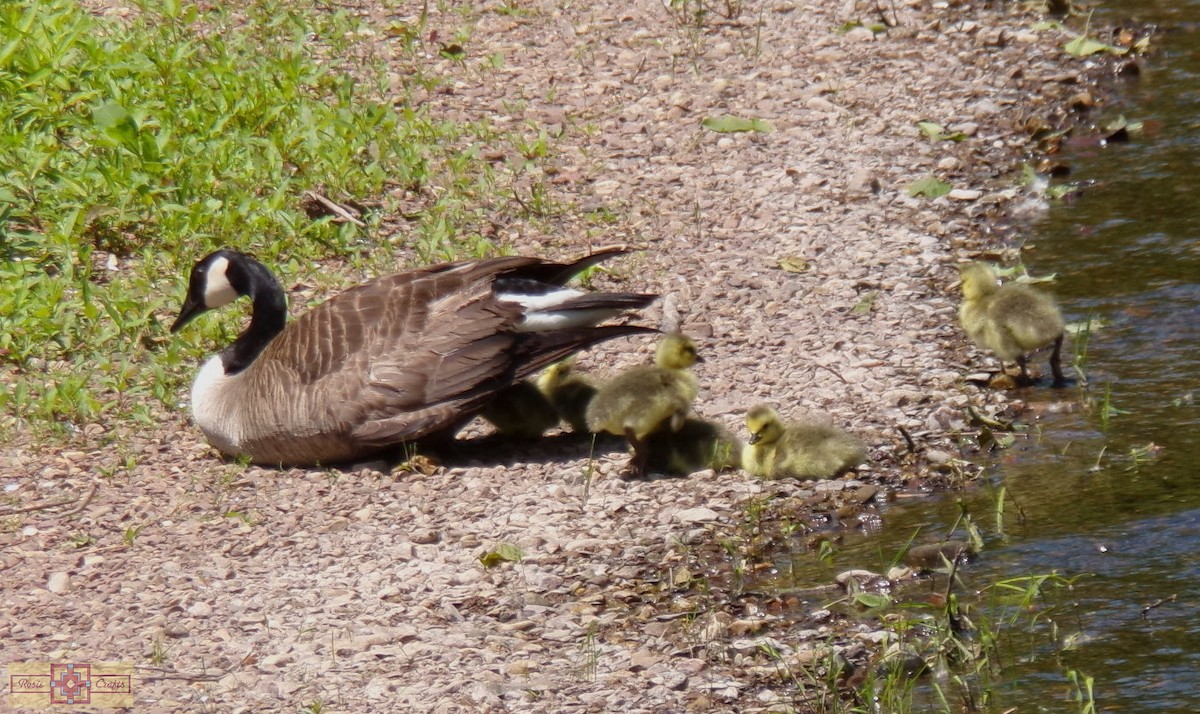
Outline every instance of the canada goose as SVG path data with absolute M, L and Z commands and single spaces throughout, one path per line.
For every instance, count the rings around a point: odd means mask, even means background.
M 830 478 L 863 462 L 866 457 L 865 446 L 856 438 L 831 424 L 817 423 L 802 423 L 784 424 L 775 410 L 767 405 L 757 405 L 746 414 L 746 424 L 751 436 L 742 453 L 742 468 L 754 475 L 767 478 L 792 477 L 806 479 Z
M 600 387 L 586 410 L 587 427 L 593 432 L 606 432 L 626 437 L 634 452 L 632 475 L 639 477 L 645 475 L 649 453 L 643 440 L 662 426 L 676 432 L 681 427 L 697 394 L 698 386 L 696 378 L 687 370 L 700 360 L 693 340 L 679 333 L 664 335 L 657 348 L 654 365 L 643 365 L 627 370 Z
M 674 475 L 684 475 L 710 468 L 717 472 L 739 467 L 744 446 L 740 440 L 720 424 L 693 417 L 685 418 L 678 430 L 672 431 L 668 428 L 660 428 L 646 437 L 645 442 L 648 453 L 648 469 Z
M 520 381 L 501 391 L 480 410 L 480 416 L 492 424 L 500 434 L 518 439 L 535 439 L 543 435 L 548 429 L 557 426 L 560 420 L 558 411 L 533 381 L 527 379 Z
M 1026 353 L 1054 344 L 1050 362 L 1056 387 L 1066 383 L 1059 361 L 1064 332 L 1064 323 L 1059 309 L 1051 297 L 1029 286 L 1015 283 L 998 284 L 995 269 L 986 263 L 976 262 L 963 267 L 960 274 L 964 298 L 959 311 L 960 322 L 967 333 L 978 346 L 993 352 L 1003 361 L 1016 361 L 1020 368 L 1020 379 L 1025 385 L 1030 382 L 1026 367 Z
M 561 418 L 577 433 L 585 433 L 589 431 L 586 418 L 586 409 L 597 393 L 597 386 L 591 378 L 576 369 L 572 359 L 557 362 L 546 368 L 538 378 L 537 383 L 540 390 L 550 401 Z
M 199 314 L 248 295 L 254 303 L 249 326 L 233 343 L 203 364 L 192 389 L 192 416 L 211 444 L 226 454 L 265 464 L 301 465 L 347 461 L 426 437 L 450 436 L 500 391 L 553 362 L 602 341 L 621 336 L 657 332 L 649 328 L 627 325 L 596 326 L 604 319 L 648 305 L 656 296 L 630 293 L 589 293 L 563 286 L 570 277 L 589 266 L 628 251 L 610 247 L 566 265 L 518 256 L 440 264 L 375 280 L 344 291 L 286 325 L 286 298 L 271 270 L 249 255 L 225 248 L 208 255 L 193 266 L 186 298 L 171 331 L 176 332 Z

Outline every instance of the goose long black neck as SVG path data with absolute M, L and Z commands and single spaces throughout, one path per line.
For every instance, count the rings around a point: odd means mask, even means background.
M 230 375 L 238 373 L 250 366 L 262 351 L 285 327 L 287 318 L 287 306 L 285 293 L 277 280 L 268 268 L 256 260 L 245 255 L 245 260 L 238 261 L 237 269 L 241 274 L 236 276 L 232 282 L 239 291 L 252 299 L 252 317 L 249 325 L 230 346 L 220 353 L 225 374 Z

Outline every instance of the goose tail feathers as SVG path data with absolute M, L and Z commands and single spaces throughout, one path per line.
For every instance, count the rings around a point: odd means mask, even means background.
M 644 308 L 656 299 L 658 295 L 633 293 L 588 293 L 565 288 L 539 295 L 523 295 L 509 294 L 499 296 L 500 300 L 520 305 L 522 318 L 513 328 L 519 332 L 547 332 L 589 327 L 617 316 L 626 311 Z
M 603 247 L 571 263 L 543 263 L 537 266 L 530 277 L 546 282 L 561 285 L 588 268 L 610 259 L 632 252 L 632 247 L 623 244 Z

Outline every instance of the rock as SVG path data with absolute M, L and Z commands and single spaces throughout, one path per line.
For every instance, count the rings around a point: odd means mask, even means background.
M 261 667 L 276 668 L 292 663 L 295 659 L 294 655 L 290 653 L 280 653 L 269 655 L 263 658 L 260 663 Z
M 861 592 L 884 593 L 891 591 L 892 583 L 881 575 L 864 569 L 854 569 L 839 573 L 834 580 L 849 593 Z
M 880 660 L 878 668 L 886 680 L 887 675 L 897 674 L 910 678 L 919 676 L 929 670 L 927 662 L 916 652 L 909 647 L 897 644 L 892 644 Z
M 858 504 L 866 504 L 876 497 L 879 492 L 879 487 L 872 484 L 867 484 L 855 490 L 849 497 Z
M 662 674 L 651 677 L 651 682 L 661 685 L 670 690 L 682 690 L 686 688 L 688 683 L 688 677 L 685 673 L 678 671 L 669 671 Z
M 525 570 L 525 577 L 527 582 L 532 589 L 539 591 L 552 591 L 561 587 L 565 583 L 564 578 L 556 574 L 539 569 L 530 568 Z
M 71 579 L 69 574 L 65 572 L 55 572 L 48 577 L 47 584 L 47 588 L 51 593 L 58 594 L 62 594 L 68 592 L 72 589 Z
M 187 609 L 188 614 L 194 617 L 203 618 L 209 617 L 212 613 L 213 609 L 211 605 L 205 602 L 198 601 L 191 604 Z
M 719 520 L 719 515 L 714 511 L 706 507 L 696 507 L 698 508 L 686 509 L 675 513 L 675 519 L 685 523 L 711 522 Z
M 378 676 L 370 679 L 364 689 L 365 696 L 370 699 L 385 699 L 394 691 L 395 687 L 394 681 L 388 677 L 382 676 Z
M 875 34 L 871 29 L 860 25 L 852 29 L 845 33 L 844 37 L 847 41 L 854 42 L 871 42 L 876 39 Z
M 925 451 L 925 456 L 928 461 L 935 464 L 940 464 L 948 462 L 954 458 L 951 454 L 945 451 L 937 449 L 930 449 Z
M 633 671 L 645 670 L 663 661 L 662 656 L 648 649 L 645 648 L 634 651 L 630 656 L 629 669 Z
M 947 561 L 952 563 L 961 558 L 966 559 L 972 554 L 969 544 L 963 541 L 946 541 L 946 542 L 916 546 L 910 549 L 904 556 L 904 561 L 907 565 L 925 570 L 934 570 L 944 567 Z
M 433 529 L 425 528 L 420 528 L 415 530 L 410 534 L 409 539 L 412 543 L 420 545 L 425 545 L 437 543 L 441 540 L 441 534 Z

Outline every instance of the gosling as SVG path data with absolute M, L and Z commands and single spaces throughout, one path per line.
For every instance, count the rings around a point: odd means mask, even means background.
M 765 478 L 790 477 L 804 479 L 824 479 L 831 478 L 864 462 L 866 458 L 866 447 L 861 441 L 833 425 L 818 423 L 804 423 L 784 424 L 775 410 L 768 405 L 758 405 L 746 414 L 746 424 L 751 436 L 742 453 L 742 468 L 754 475 Z
M 1016 361 L 1020 369 L 1020 384 L 1032 383 L 1028 375 L 1026 354 L 1053 344 L 1050 361 L 1055 387 L 1062 386 L 1066 381 L 1061 368 L 1060 355 L 1064 334 L 1064 322 L 1058 307 L 1050 296 L 1029 286 L 1015 283 L 998 284 L 995 268 L 987 264 L 977 262 L 966 266 L 961 271 L 963 299 L 959 313 L 960 322 L 971 339 L 980 347 L 994 352 L 1002 361 Z
M 574 433 L 589 433 L 586 414 L 588 407 L 598 390 L 594 381 L 588 376 L 577 371 L 572 360 L 563 360 L 550 366 L 538 377 L 537 386 L 552 405 L 561 419 L 566 422 Z
M 660 429 L 647 437 L 648 470 L 681 477 L 707 468 L 719 472 L 739 468 L 741 461 L 741 455 L 744 444 L 734 435 L 720 424 L 693 417 L 685 419 L 678 430 Z
M 600 388 L 586 409 L 587 428 L 594 433 L 606 432 L 625 437 L 633 450 L 631 474 L 634 478 L 646 476 L 649 454 L 645 438 L 662 427 L 676 432 L 682 427 L 698 391 L 698 382 L 688 370 L 701 360 L 691 339 L 679 333 L 664 335 L 657 349 L 654 364 L 635 367 L 619 375 Z
M 539 438 L 548 430 L 559 424 L 559 415 L 553 404 L 531 380 L 521 380 L 497 394 L 481 411 L 480 415 L 495 427 L 498 433 L 515 439 L 530 440 Z

